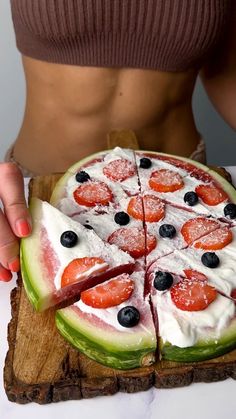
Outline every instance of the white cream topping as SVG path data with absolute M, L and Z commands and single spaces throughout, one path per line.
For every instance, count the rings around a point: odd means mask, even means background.
M 201 261 L 201 256 L 207 251 L 190 247 L 182 250 L 176 250 L 167 256 L 161 258 L 151 265 L 149 271 L 152 272 L 159 269 L 166 271 L 173 272 L 179 275 L 184 275 L 184 269 L 192 269 L 205 274 L 208 279 L 209 284 L 213 285 L 218 290 L 230 296 L 232 290 L 236 288 L 236 229 L 235 226 L 232 230 L 234 239 L 232 243 L 220 250 L 215 251 L 220 260 L 219 266 L 215 268 L 207 268 Z
M 91 178 L 91 179 L 104 182 L 110 189 L 114 197 L 114 201 L 110 203 L 108 207 L 104 207 L 105 210 L 112 208 L 116 204 L 127 197 L 127 192 L 130 196 L 139 193 L 139 187 L 138 178 L 136 173 L 132 176 L 128 178 L 123 181 L 113 181 L 106 176 L 103 172 L 104 167 L 112 161 L 120 159 L 124 159 L 128 160 L 136 167 L 133 151 L 122 149 L 117 146 L 114 150 L 105 156 L 103 161 L 94 163 L 90 166 L 80 169 L 87 172 Z M 88 209 L 86 206 L 78 205 L 75 201 L 73 195 L 74 191 L 78 188 L 80 184 L 76 181 L 75 174 L 72 174 L 68 180 L 65 186 L 65 197 L 61 199 L 58 205 L 58 209 L 68 216 L 72 216 L 73 214 L 81 212 Z
M 103 240 L 107 240 L 112 233 L 117 230 L 121 228 L 132 228 L 137 227 L 142 229 L 142 222 L 131 217 L 129 223 L 126 225 L 122 226 L 116 223 L 114 219 L 116 213 L 120 211 L 127 212 L 127 205 L 122 205 L 121 201 L 121 206 L 118 210 L 112 209 L 109 213 L 99 214 L 94 210 L 89 211 L 85 213 L 78 214 L 73 217 L 73 220 L 77 221 L 84 225 L 84 224 L 88 224 L 92 226 L 97 235 Z M 128 204 L 130 198 L 126 200 Z
M 177 168 L 177 167 L 163 160 L 160 160 L 153 155 L 153 158 L 151 155 L 148 157 L 151 161 L 152 163 L 151 167 L 147 169 L 141 168 L 140 167 L 140 162 L 141 158 L 146 157 L 145 155 L 141 155 L 138 153 L 136 153 L 136 159 L 138 167 L 139 175 L 141 179 L 149 179 L 152 172 L 156 170 L 165 169 L 178 172 L 182 177 L 186 177 L 190 174 L 185 170 L 181 168 Z
M 191 219 L 198 217 L 196 214 L 188 211 L 184 211 L 181 209 L 175 208 L 168 204 L 165 204 L 165 217 L 161 221 L 152 223 L 147 223 L 147 229 L 148 233 L 153 234 L 157 239 L 157 245 L 154 250 L 147 255 L 147 262 L 148 264 L 152 263 L 155 259 L 162 257 L 172 252 L 176 249 L 182 249 L 187 246 L 187 245 L 181 233 L 181 229 L 184 223 Z M 164 224 L 169 224 L 173 225 L 176 229 L 176 235 L 172 238 L 164 238 L 159 235 L 159 227 Z
M 80 224 L 66 216 L 46 202 L 43 202 L 42 206 L 43 216 L 43 224 L 47 232 L 48 238 L 52 247 L 61 263 L 61 267 L 56 276 L 55 281 L 56 290 L 60 288 L 61 280 L 61 275 L 64 269 L 73 259 L 85 257 L 98 257 L 104 259 L 107 264 L 111 267 L 133 262 L 133 259 L 128 254 L 118 249 L 117 246 L 107 244 L 98 237 L 94 231 L 88 230 Z M 71 248 L 67 248 L 61 245 L 60 240 L 61 235 L 63 231 L 73 230 L 78 236 L 78 243 Z M 91 270 L 91 273 L 97 270 L 96 264 Z
M 163 340 L 165 342 L 169 342 L 173 345 L 183 348 L 195 345 L 200 339 L 213 339 L 216 341 L 220 338 L 221 334 L 235 316 L 235 304 L 229 299 L 220 295 L 205 309 L 200 311 L 184 311 L 177 308 L 171 299 L 170 292 L 162 293 L 157 292 L 152 298 L 153 303 L 156 308 L 158 313 L 159 335 Z

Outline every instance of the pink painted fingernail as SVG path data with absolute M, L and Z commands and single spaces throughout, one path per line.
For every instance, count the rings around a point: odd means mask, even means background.
M 31 227 L 27 220 L 21 219 L 19 220 L 17 220 L 16 225 L 17 232 L 19 236 L 28 236 L 31 231 Z
M 19 258 L 17 258 L 12 261 L 13 262 L 8 263 L 9 270 L 13 272 L 18 272 L 20 269 L 20 262 Z

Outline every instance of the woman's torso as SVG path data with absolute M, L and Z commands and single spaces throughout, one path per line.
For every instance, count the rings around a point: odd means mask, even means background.
M 191 98 L 200 62 L 208 51 L 216 38 L 216 30 L 219 24 L 221 7 L 228 1 L 211 0 L 207 2 L 209 7 L 204 10 L 204 1 L 197 2 L 190 0 L 191 11 L 174 7 L 175 19 L 171 24 L 169 15 L 173 19 L 169 1 L 160 0 L 155 3 L 163 8 L 163 4 L 168 4 L 169 9 L 165 8 L 165 31 L 159 32 L 155 28 L 151 38 L 141 32 L 134 36 L 132 32 L 119 33 L 119 24 L 113 34 L 114 49 L 118 39 L 129 37 L 129 50 L 119 49 L 116 55 L 104 57 L 101 53 L 101 42 L 105 43 L 107 48 L 110 46 L 110 32 L 105 30 L 103 37 L 96 30 L 96 24 L 101 27 L 101 14 L 106 17 L 106 10 L 97 11 L 91 18 L 92 1 L 74 0 L 72 2 L 53 0 L 37 2 L 33 4 L 40 4 L 43 12 L 50 12 L 51 26 L 46 24 L 49 15 L 33 13 L 24 14 L 24 10 L 18 10 L 17 25 L 20 21 L 19 38 L 22 42 L 23 61 L 27 86 L 26 108 L 23 123 L 16 142 L 14 156 L 22 165 L 38 173 L 65 170 L 77 160 L 93 152 L 106 148 L 106 136 L 109 131 L 116 129 L 131 129 L 135 131 L 142 148 L 167 152 L 188 156 L 196 147 L 199 137 L 194 123 L 191 106 Z M 84 43 L 84 33 L 77 34 L 68 14 L 66 22 L 62 14 L 54 16 L 50 7 L 63 4 L 66 12 L 69 3 L 87 8 L 84 14 L 84 25 L 87 21 L 88 37 Z M 55 51 L 48 57 L 48 45 L 52 49 L 56 44 L 56 50 L 61 51 L 66 40 L 72 38 L 78 49 L 73 56 L 67 48 L 67 57 L 55 57 Z M 35 36 L 35 46 L 32 40 L 36 54 L 30 52 L 31 58 L 25 56 L 30 35 Z M 184 32 L 187 16 L 190 23 L 195 18 L 198 23 L 192 26 L 186 43 Z M 88 47 L 93 53 L 80 66 L 76 59 L 82 60 Z M 153 56 L 155 69 L 148 69 L 148 63 L 144 59 Z M 151 19 L 150 4 L 154 4 L 153 0 L 141 0 L 149 6 L 147 13 Z M 73 33 L 65 34 L 65 22 L 70 23 L 67 29 L 73 27 Z M 33 34 L 32 18 L 40 19 Z M 126 68 L 135 64 L 132 60 L 140 62 L 140 68 Z M 203 29 L 199 20 L 201 16 L 207 28 Z M 137 0 L 129 0 L 133 5 L 136 12 Z M 120 24 L 128 19 L 123 12 Z M 15 8 L 14 14 L 20 3 L 12 0 Z M 95 0 L 96 5 L 109 2 Z M 40 36 L 40 53 L 36 52 Z M 158 50 L 155 56 L 153 52 L 154 44 Z M 208 11 L 208 21 L 204 17 L 204 12 Z M 137 26 L 141 15 L 136 14 Z M 209 29 L 212 35 L 206 42 L 206 33 L 209 38 Z M 155 8 L 156 14 L 161 13 L 161 9 Z M 175 34 L 180 36 L 175 44 Z M 145 44 L 150 50 L 146 55 Z M 130 59 L 127 65 L 120 65 Z M 109 63 L 114 64 L 113 59 L 117 61 L 113 67 Z M 47 58 L 55 63 L 46 62 Z M 117 0 L 113 4 L 123 3 Z M 156 20 L 151 18 L 153 26 Z M 118 23 L 113 18 L 113 25 Z M 157 44 L 161 38 L 161 45 Z M 133 31 L 135 26 L 132 20 Z M 63 64 L 56 63 L 61 60 Z M 182 4 L 187 5 L 186 0 Z

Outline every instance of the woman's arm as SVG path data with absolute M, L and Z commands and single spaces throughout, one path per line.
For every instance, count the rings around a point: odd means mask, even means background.
M 231 7 L 230 14 L 225 35 L 214 54 L 200 71 L 200 76 L 206 91 L 211 101 L 216 109 L 229 125 L 236 131 L 236 1 L 233 1 Z

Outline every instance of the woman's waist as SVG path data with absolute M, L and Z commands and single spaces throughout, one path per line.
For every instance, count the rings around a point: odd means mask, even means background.
M 15 144 L 14 149 L 14 158 L 22 165 L 30 170 L 40 174 L 65 171 L 71 165 L 77 161 L 89 155 L 107 148 L 107 137 L 110 131 L 117 130 L 133 130 L 137 137 L 141 149 L 146 149 L 188 156 L 194 151 L 199 140 L 200 136 L 195 126 L 191 110 L 185 109 L 181 111 L 174 111 L 163 116 L 162 120 L 153 121 L 141 124 L 140 119 L 125 118 L 121 118 L 115 122 L 107 117 L 106 119 L 92 118 L 80 118 L 75 121 L 74 118 L 67 118 L 60 115 L 52 121 L 38 118 L 35 122 L 31 119 L 25 118 Z

